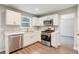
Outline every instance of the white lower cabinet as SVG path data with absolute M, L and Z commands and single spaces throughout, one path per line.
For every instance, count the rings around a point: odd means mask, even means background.
M 27 31 L 24 35 L 23 45 L 24 47 L 31 44 L 33 41 L 32 34 L 31 33 L 27 33 Z
M 29 45 L 38 41 L 41 41 L 41 36 L 40 38 L 41 34 L 40 33 L 34 32 L 27 32 L 24 34 L 23 47 L 24 47 Z
M 51 36 L 51 45 L 56 48 L 60 45 L 59 38 L 59 34 L 57 33 L 52 33 Z
M 24 38 L 23 43 L 23 47 L 27 46 L 28 44 L 29 46 L 29 38 L 27 34 L 25 32 L 24 36 L 23 40 Z
M 34 36 L 37 41 L 41 41 L 41 32 L 40 31 L 36 31 L 35 33 L 34 31 Z
M 4 51 L 5 50 L 4 39 L 3 31 L 0 29 L 0 52 Z
M 77 40 L 75 41 L 75 45 L 74 49 L 78 51 L 79 54 L 79 35 L 77 35 Z
M 77 34 L 77 46 L 75 47 L 79 48 L 79 36 Z

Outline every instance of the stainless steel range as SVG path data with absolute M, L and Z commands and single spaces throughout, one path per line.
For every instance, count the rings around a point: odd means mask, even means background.
M 43 31 L 42 30 L 41 37 L 41 42 L 46 45 L 51 47 L 51 33 L 55 31 L 53 29 L 52 31 L 49 27 L 47 30 Z

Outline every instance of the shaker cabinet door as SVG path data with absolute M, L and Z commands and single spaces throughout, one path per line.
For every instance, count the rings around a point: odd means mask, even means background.
M 16 11 L 6 10 L 6 16 L 5 14 L 6 18 L 6 25 L 20 25 L 21 21 L 20 23 L 21 19 L 21 13 L 15 12 Z
M 59 25 L 59 18 L 58 14 L 54 14 L 52 15 L 53 19 L 53 25 Z

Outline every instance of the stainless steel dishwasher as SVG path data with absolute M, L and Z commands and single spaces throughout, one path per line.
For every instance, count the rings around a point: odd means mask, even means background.
M 8 39 L 9 43 L 8 41 L 9 47 L 9 53 L 17 50 L 21 48 L 23 48 L 23 34 L 17 34 L 15 35 L 9 35 L 8 37 L 9 41 Z

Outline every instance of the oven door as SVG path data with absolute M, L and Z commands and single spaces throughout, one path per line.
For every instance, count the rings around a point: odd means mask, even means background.
M 41 35 L 41 40 L 50 41 L 51 39 L 52 38 L 46 35 Z

